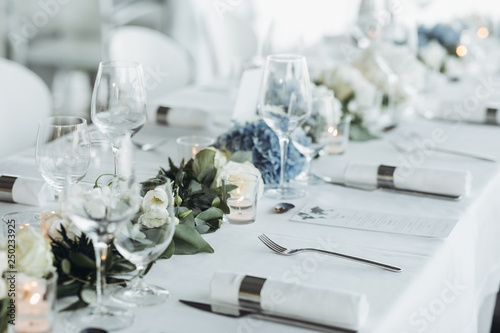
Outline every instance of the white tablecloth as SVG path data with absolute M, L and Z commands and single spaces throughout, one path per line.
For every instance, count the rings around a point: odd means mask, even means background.
M 204 236 L 216 253 L 179 256 L 157 262 L 146 277 L 148 281 L 170 290 L 171 298 L 162 305 L 134 309 L 136 316 L 135 325 L 121 332 L 139 333 L 178 332 L 303 332 L 303 329 L 247 319 L 235 319 L 203 312 L 180 304 L 179 299 L 209 301 L 209 281 L 216 270 L 223 270 L 263 277 L 272 277 L 292 282 L 328 286 L 365 293 L 370 303 L 370 316 L 360 332 L 381 333 L 442 332 L 488 332 L 492 308 L 490 303 L 484 303 L 497 292 L 500 281 L 500 214 L 500 164 L 434 152 L 428 155 L 400 154 L 384 139 L 360 143 L 350 143 L 347 153 L 337 156 L 324 156 L 314 161 L 313 168 L 316 172 L 331 176 L 340 175 L 347 162 L 373 162 L 461 168 L 470 170 L 473 177 L 471 194 L 458 202 L 406 195 L 383 191 L 367 191 L 326 184 L 310 187 L 308 197 L 292 201 L 297 208 L 281 216 L 272 212 L 276 200 L 264 199 L 260 201 L 256 223 L 240 226 L 224 224 L 217 232 Z M 458 224 L 447 239 L 437 239 L 290 222 L 289 218 L 308 202 L 321 202 L 330 206 L 388 213 L 459 219 Z M 484 152 L 499 157 L 500 127 L 464 124 L 457 126 L 442 122 L 416 120 L 410 124 L 403 124 L 401 128 L 412 128 L 427 138 L 436 127 L 446 132 L 447 140 L 443 144 L 468 150 Z M 153 152 L 136 152 L 138 176 L 141 180 L 154 176 L 160 166 L 168 167 L 168 156 L 176 157 L 175 137 L 193 132 L 148 124 L 137 134 L 136 141 L 154 141 L 166 136 L 172 138 L 168 144 Z M 274 254 L 259 241 L 257 235 L 265 233 L 280 244 L 297 247 L 321 247 L 398 265 L 405 270 L 401 273 L 395 273 L 337 258 L 309 253 L 286 257 Z M 33 149 L 0 160 L 0 172 L 19 175 L 40 177 L 36 169 Z M 0 203 L 0 213 L 36 208 L 16 204 Z M 224 129 L 214 126 L 203 133 L 215 136 Z

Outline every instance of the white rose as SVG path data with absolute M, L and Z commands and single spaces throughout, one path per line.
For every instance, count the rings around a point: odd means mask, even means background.
M 258 198 L 262 197 L 264 189 L 264 183 L 260 171 L 250 162 L 239 163 L 230 161 L 222 168 L 221 174 L 217 177 L 217 183 L 220 187 L 223 175 L 228 176 L 230 180 L 245 182 L 252 178 L 247 175 L 253 175 L 258 177 Z M 244 194 L 248 191 L 244 187 L 239 190 Z
M 147 212 L 154 208 L 161 208 L 166 210 L 169 204 L 169 199 L 168 195 L 166 191 L 162 186 L 159 186 L 154 189 L 147 192 L 143 199 L 142 206 L 142 211 Z
M 63 218 L 60 213 L 53 213 L 49 211 L 45 211 L 40 214 L 40 226 L 44 232 L 44 236 L 46 240 L 50 241 L 50 237 L 51 238 L 57 241 L 62 241 L 62 237 L 61 232 L 63 226 L 69 239 L 73 240 L 77 237 L 81 237 L 81 230 L 73 223 L 67 219 Z
M 138 222 L 142 225 L 148 228 L 155 228 L 160 227 L 166 223 L 170 223 L 170 217 L 167 209 L 159 206 L 157 207 L 153 207 L 148 211 L 143 214 L 139 217 Z
M 36 228 L 26 227 L 16 232 L 16 267 L 17 271 L 36 277 L 42 277 L 47 273 L 53 269 L 53 256 L 50 243 L 44 239 L 42 230 Z
M 98 187 L 93 189 L 85 194 L 85 198 L 84 207 L 88 215 L 92 218 L 97 220 L 102 219 L 107 216 L 106 215 L 107 208 L 110 203 L 109 195 L 111 190 L 105 186 L 103 187 Z

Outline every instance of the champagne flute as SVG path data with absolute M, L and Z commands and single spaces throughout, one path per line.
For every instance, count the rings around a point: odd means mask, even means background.
M 335 104 L 333 92 L 329 90 L 315 89 L 312 94 L 312 109 L 310 117 L 292 133 L 291 138 L 293 144 L 297 149 L 306 159 L 306 165 L 305 169 L 295 180 L 309 185 L 318 183 L 319 179 L 311 175 L 311 162 L 333 139 L 337 131 L 336 126 L 339 120 L 340 114 L 339 105 Z
M 123 257 L 134 264 L 138 271 L 137 275 L 128 283 L 126 288 L 122 288 L 116 291 L 112 297 L 130 306 L 147 306 L 163 303 L 169 296 L 169 292 L 163 288 L 146 283 L 143 278 L 149 264 L 163 254 L 172 240 L 175 230 L 175 223 L 174 198 L 170 182 L 147 192 L 143 200 L 143 210 L 132 220 L 127 222 L 124 228 L 115 234 L 114 243 L 115 247 Z
M 86 119 L 82 118 L 69 116 L 57 116 L 55 117 L 50 117 L 39 122 L 36 145 L 36 158 L 37 168 L 46 182 L 54 188 L 59 196 L 68 179 L 70 183 L 75 183 L 81 180 L 86 174 L 90 160 L 90 142 Z
M 108 249 L 113 240 L 114 235 L 122 225 L 132 218 L 138 211 L 140 204 L 140 187 L 134 178 L 133 148 L 129 134 L 122 137 L 118 142 L 120 149 L 114 157 L 116 173 L 107 173 L 105 166 L 112 168 L 111 162 L 104 164 L 105 159 L 99 157 L 101 147 L 97 147 L 99 143 L 93 143 L 92 153 L 97 155 L 93 157 L 89 174 L 94 174 L 100 170 L 100 175 L 89 182 L 83 181 L 77 184 L 68 184 L 63 193 L 63 204 L 62 209 L 64 216 L 77 226 L 84 233 L 91 239 L 94 247 L 96 268 L 96 301 L 84 308 L 72 312 L 66 319 L 66 326 L 71 329 L 79 331 L 86 327 L 91 326 L 109 331 L 127 327 L 133 322 L 134 316 L 129 310 L 114 306 L 105 305 L 104 301 L 106 260 L 108 255 Z
M 93 92 L 91 106 L 91 118 L 96 127 L 109 139 L 115 156 L 120 148 L 121 137 L 127 134 L 134 135 L 144 126 L 147 120 L 147 111 L 146 109 L 147 99 L 144 76 L 142 67 L 140 63 L 128 61 L 109 61 L 100 63 Z
M 281 157 L 280 170 L 280 181 L 278 185 L 272 184 L 266 186 L 265 192 L 266 196 L 281 199 L 291 199 L 300 197 L 306 194 L 305 190 L 289 183 L 286 177 L 287 156 L 290 134 L 308 118 L 311 112 L 311 96 L 309 75 L 305 56 L 290 54 L 269 55 L 266 60 L 262 84 L 260 90 L 258 109 L 263 119 L 278 137 L 279 141 Z

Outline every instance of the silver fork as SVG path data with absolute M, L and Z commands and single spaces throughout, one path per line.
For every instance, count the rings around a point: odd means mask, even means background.
M 133 144 L 138 148 L 143 151 L 152 151 L 156 149 L 162 145 L 168 142 L 169 139 L 167 138 L 155 143 L 141 143 L 133 141 Z
M 273 241 L 267 236 L 264 233 L 257 237 L 269 248 L 278 254 L 287 255 L 287 256 L 296 254 L 300 252 L 310 251 L 315 252 L 337 256 L 345 259 L 349 259 L 357 261 L 363 263 L 379 267 L 390 271 L 397 272 L 401 272 L 402 268 L 395 266 L 374 261 L 362 258 L 334 252 L 318 249 L 312 248 L 308 248 L 288 249 L 278 244 Z

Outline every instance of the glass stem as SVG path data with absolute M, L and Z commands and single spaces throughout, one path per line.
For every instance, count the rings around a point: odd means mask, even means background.
M 94 241 L 94 247 L 96 262 L 96 269 L 97 267 L 96 276 L 96 286 L 97 304 L 98 306 L 102 305 L 103 292 L 105 285 L 105 273 L 106 261 L 108 249 L 108 244 L 100 240 L 96 240 L 98 241 Z
M 286 184 L 286 167 L 287 155 L 288 151 L 289 137 L 287 136 L 279 136 L 280 153 L 281 159 L 280 175 L 280 179 L 279 188 L 283 190 Z
M 136 268 L 138 272 L 136 276 L 131 280 L 131 289 L 138 290 L 142 290 L 143 288 L 143 282 L 144 282 L 143 278 L 146 268 L 145 266 L 137 266 L 136 264 Z
M 114 175 L 117 175 L 117 168 L 118 160 L 119 148 L 114 145 L 112 145 L 113 158 L 114 166 Z
M 307 181 L 310 177 L 311 179 L 311 164 L 313 157 L 309 154 L 305 156 L 306 162 L 304 172 L 305 170 L 305 178 Z

